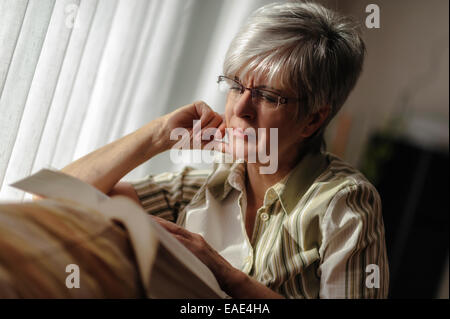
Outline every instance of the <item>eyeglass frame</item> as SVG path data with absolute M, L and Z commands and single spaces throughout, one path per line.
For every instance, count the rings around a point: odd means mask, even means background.
M 224 79 L 226 79 L 234 82 L 239 85 L 241 89 L 239 93 L 241 95 L 246 91 L 244 90 L 249 90 L 251 94 L 252 98 L 257 95 L 253 93 L 255 91 L 268 92 L 277 96 L 278 100 L 277 106 L 287 104 L 289 100 L 293 100 L 297 101 L 301 100 L 301 99 L 289 97 L 285 97 L 281 95 L 276 92 L 270 90 L 254 88 L 250 88 L 243 85 L 239 80 L 230 78 L 226 76 L 222 75 L 221 74 L 218 78 L 217 82 L 218 84 Z

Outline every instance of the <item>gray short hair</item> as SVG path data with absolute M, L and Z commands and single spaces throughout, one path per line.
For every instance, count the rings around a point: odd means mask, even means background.
M 281 84 L 282 88 L 297 92 L 297 96 L 302 100 L 300 113 L 308 115 L 325 106 L 330 106 L 331 110 L 329 118 L 324 125 L 323 129 L 339 110 L 354 87 L 361 72 L 365 54 L 365 45 L 361 38 L 359 25 L 350 19 L 342 16 L 318 4 L 309 2 L 288 2 L 284 3 L 273 3 L 262 7 L 255 11 L 233 40 L 227 52 L 223 68 L 224 74 L 228 76 L 237 76 L 243 79 L 251 72 L 256 79 L 264 78 L 270 83 L 275 81 Z

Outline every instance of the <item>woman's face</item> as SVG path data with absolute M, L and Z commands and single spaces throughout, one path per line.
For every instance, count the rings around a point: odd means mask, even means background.
M 243 94 L 233 98 L 232 93 L 228 94 L 225 111 L 225 117 L 227 128 L 228 138 L 230 147 L 228 151 L 236 158 L 242 158 L 249 163 L 255 162 L 261 164 L 267 164 L 268 156 L 270 156 L 270 160 L 275 160 L 280 163 L 285 160 L 291 160 L 298 155 L 300 145 L 303 139 L 302 134 L 305 124 L 296 114 L 297 103 L 294 93 L 266 83 L 256 83 L 252 77 L 249 80 L 239 80 L 245 87 L 252 88 L 262 88 L 276 92 L 280 95 L 288 98 L 288 104 L 281 104 L 277 107 L 269 107 L 264 103 L 253 103 L 250 90 L 246 90 Z

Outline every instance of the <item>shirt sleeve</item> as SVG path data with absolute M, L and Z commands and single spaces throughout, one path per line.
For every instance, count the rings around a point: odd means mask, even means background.
M 209 170 L 195 170 L 190 167 L 186 167 L 180 172 L 169 172 L 156 175 L 150 175 L 139 181 L 131 182 L 145 211 L 149 214 L 157 216 L 173 222 L 177 220 L 179 214 L 190 201 L 203 184 L 209 174 Z
M 320 298 L 331 298 L 335 299 L 344 298 L 388 298 L 389 270 L 386 251 L 384 225 L 381 210 L 381 201 L 375 188 L 370 183 L 360 183 L 345 188 L 336 194 L 330 203 L 321 224 L 322 242 L 320 249 L 321 262 L 317 272 L 320 277 Z

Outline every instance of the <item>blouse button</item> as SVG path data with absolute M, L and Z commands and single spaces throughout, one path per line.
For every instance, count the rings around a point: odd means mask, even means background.
M 266 213 L 261 213 L 260 215 L 260 219 L 263 221 L 267 221 L 269 219 L 269 215 Z

